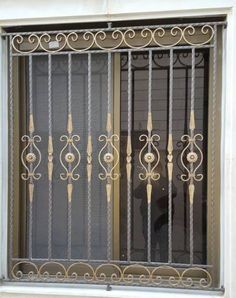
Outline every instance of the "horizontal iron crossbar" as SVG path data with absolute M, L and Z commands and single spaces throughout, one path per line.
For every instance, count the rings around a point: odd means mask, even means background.
M 31 31 L 19 32 L 15 32 L 5 33 L 7 32 L 0 33 L 1 36 L 12 36 L 20 34 L 22 35 L 39 34 L 44 34 L 45 32 L 49 34 L 66 33 L 70 33 L 75 32 L 80 33 L 89 31 L 96 32 L 103 30 L 110 32 L 114 30 L 126 30 L 131 28 L 137 30 L 147 28 L 151 29 L 163 27 L 161 28 L 169 28 L 177 26 L 180 27 L 191 26 L 195 26 L 212 25 L 210 26 L 218 25 L 227 26 L 227 22 L 225 21 L 220 21 L 218 22 L 211 22 L 181 23 L 171 24 L 157 25 L 137 26 L 131 26 L 113 27 L 103 28 L 105 27 L 97 28 L 86 29 L 82 29 L 74 30 L 76 29 L 70 30 L 59 30 L 39 31 Z

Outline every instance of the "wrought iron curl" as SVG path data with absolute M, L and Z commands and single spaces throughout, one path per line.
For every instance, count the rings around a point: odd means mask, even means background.
M 203 161 L 203 155 L 202 151 L 198 145 L 197 146 L 197 141 L 203 141 L 203 135 L 201 134 L 197 134 L 192 137 L 188 135 L 184 135 L 180 138 L 182 142 L 187 142 L 187 144 L 181 153 L 180 157 L 182 166 L 186 170 L 187 174 L 181 174 L 181 180 L 185 182 L 191 180 L 189 179 L 193 179 L 196 181 L 201 181 L 203 178 L 203 174 L 197 172 L 201 165 Z M 194 165 L 196 165 L 194 169 L 191 170 L 186 166 L 190 164 Z M 185 157 L 187 153 L 187 164 L 185 161 Z M 192 143 L 193 146 L 191 150 L 190 148 Z M 199 158 L 200 155 L 200 160 Z
M 205 274 L 205 278 L 200 278 L 198 282 L 199 287 L 202 288 L 208 288 L 211 286 L 212 282 L 212 278 L 209 272 L 206 270 L 202 268 L 192 267 L 194 268 L 188 268 L 183 271 L 181 275 L 181 281 L 183 286 L 188 287 L 192 287 L 192 286 L 197 283 L 194 281 L 192 276 L 186 275 L 189 273 L 193 272 L 197 272 Z
M 59 52 L 67 48 L 68 48 L 76 52 L 84 52 L 89 50 L 94 47 L 106 51 L 114 50 L 120 48 L 125 45 L 127 48 L 134 49 L 143 49 L 153 44 L 160 47 L 167 48 L 173 47 L 183 43 L 194 46 L 202 46 L 211 42 L 215 33 L 214 27 L 208 24 L 199 26 L 189 25 L 184 27 L 176 25 L 171 28 L 167 28 L 159 26 L 152 28 L 146 27 L 139 29 L 127 28 L 129 29 L 115 28 L 112 30 L 106 30 L 106 29 L 93 32 L 89 30 L 84 32 L 77 32 L 75 31 L 66 33 L 62 32 L 50 33 L 33 33 L 29 35 L 19 34 L 13 36 L 11 44 L 15 52 L 27 54 L 28 53 L 32 53 L 40 49 L 46 52 L 51 53 Z M 194 36 L 197 32 L 196 28 L 200 31 L 203 36 L 207 36 L 207 39 L 194 43 L 188 38 Z M 24 43 L 24 42 L 34 47 L 31 49 L 20 49 L 20 45 Z M 58 41 L 58 48 L 51 48 L 48 46 L 51 41 Z M 108 35 L 115 44 L 108 46 L 106 44 L 106 40 Z M 141 37 L 139 45 L 131 42 L 137 37 Z M 84 48 L 80 45 L 79 40 L 89 43 Z M 165 40 L 168 36 L 172 37 L 171 42 L 167 43 L 167 39 Z M 76 46 L 71 44 L 78 42 Z
M 65 173 L 61 173 L 59 177 L 63 180 L 67 180 L 69 177 L 74 181 L 80 179 L 80 174 L 76 173 L 75 172 L 79 165 L 81 160 L 81 155 L 78 149 L 75 145 L 75 142 L 79 142 L 80 140 L 80 136 L 78 135 L 72 135 L 71 137 L 66 135 L 62 135 L 60 138 L 60 141 L 65 141 L 66 143 L 65 145 L 62 149 L 60 153 L 60 162 L 65 171 Z M 65 153 L 69 148 L 70 144 L 75 151 L 76 153 L 76 157 L 72 152 L 68 152 L 66 155 Z M 67 165 L 72 163 L 73 165 L 74 161 L 75 163 L 70 171 L 68 171 Z M 71 154 L 71 160 L 67 158 L 67 154 Z M 63 157 L 63 155 L 65 160 L 64 162 Z M 66 160 L 66 165 L 65 163 Z
M 32 281 L 32 271 L 34 274 L 35 279 L 39 277 L 39 273 L 37 265 L 30 261 L 20 261 L 13 266 L 11 270 L 11 275 L 12 275 L 14 279 L 19 280 L 24 278 L 24 276 L 31 276 L 31 278 L 30 278 Z M 17 269 L 22 266 L 24 265 L 26 265 L 31 268 L 30 269 L 28 272 L 22 272 L 24 271 Z
M 201 42 L 200 44 L 198 43 L 194 43 L 189 40 L 188 41 L 187 35 L 192 36 L 196 33 L 196 27 L 190 25 L 186 27 L 182 30 L 182 37 L 185 42 L 190 45 L 195 46 L 204 45 L 208 43 L 213 39 L 214 33 L 215 32 L 213 27 L 207 24 L 205 25 L 203 25 L 200 30 L 203 35 L 208 35 L 206 34 L 210 33 L 210 37 L 205 41 Z
M 26 51 L 25 50 L 23 51 L 19 49 L 16 45 L 20 46 L 25 40 L 23 36 L 24 35 L 16 34 L 12 39 L 11 43 L 13 50 L 19 53 L 32 53 L 38 49 L 40 45 L 40 37 L 36 34 L 30 34 L 27 39 L 28 43 L 31 45 L 33 45 L 35 43 L 34 47 L 30 50 Z
M 36 144 L 36 142 L 41 142 L 41 136 L 37 135 L 31 137 L 27 135 L 25 135 L 21 137 L 22 142 L 27 142 L 27 144 L 22 151 L 21 156 L 21 160 L 23 165 L 26 170 L 26 173 L 21 173 L 21 178 L 26 181 L 30 179 L 31 178 L 37 180 L 41 179 L 41 173 L 36 173 L 36 171 L 39 166 L 41 162 L 41 153 L 39 149 Z M 27 154 L 26 153 L 30 147 L 33 151 Z M 34 166 L 31 168 L 26 164 L 28 163 Z M 35 150 L 35 154 L 34 152 L 33 150 Z
M 105 264 L 107 263 L 99 265 L 94 271 L 94 274 L 95 280 L 105 282 L 108 278 L 111 282 L 115 283 L 118 283 L 122 281 L 123 277 L 123 274 L 121 269 L 118 265 L 110 263 Z M 113 268 L 115 272 L 113 272 L 110 276 L 106 273 L 106 268 L 110 269 Z
M 60 281 L 64 281 L 65 280 L 67 276 L 66 272 L 66 267 L 61 263 L 54 261 L 50 261 L 46 262 L 39 267 L 38 272 L 39 276 L 45 277 L 47 279 L 49 275 L 52 279 L 53 276 L 56 280 Z M 50 273 L 48 271 L 50 266 L 58 267 L 58 271 L 56 271 L 52 276 L 52 273 L 48 274 Z M 48 270 L 47 268 L 48 266 Z
M 184 287 L 188 288 L 192 287 L 203 288 L 210 288 L 212 284 L 212 277 L 209 271 L 201 267 L 179 268 L 180 269 L 170 266 L 166 266 L 150 267 L 140 264 L 120 265 L 112 263 L 103 263 L 99 265 L 93 265 L 83 262 L 75 262 L 67 266 L 61 263 L 54 261 L 48 261 L 40 265 L 30 261 L 19 261 L 12 266 L 11 274 L 14 280 L 20 280 L 43 281 L 50 279 L 59 282 L 71 281 L 78 282 L 82 281 L 100 283 L 133 285 L 136 284 L 154 286 L 159 286 Z M 193 272 L 204 276 L 197 278 L 193 278 Z M 24 265 L 24 271 L 17 269 L 23 265 Z M 54 268 L 54 274 L 50 273 L 50 268 Z M 162 275 L 164 271 L 166 274 Z M 55 268 L 59 268 L 56 271 Z
M 64 49 L 67 43 L 66 39 L 66 35 L 63 33 L 57 33 L 54 40 L 52 40 L 52 36 L 47 33 L 45 33 L 41 35 L 39 39 L 40 45 L 43 50 L 47 52 L 54 53 L 58 52 Z M 44 43 L 48 44 L 52 41 L 54 41 L 58 42 L 59 47 L 53 50 L 51 48 L 50 50 L 45 47 L 44 48 Z M 62 43 L 60 46 L 61 41 L 62 42 Z M 63 41 L 64 38 L 64 43 Z
M 102 180 L 106 180 L 108 178 L 115 180 L 119 178 L 119 174 L 118 173 L 114 173 L 115 169 L 119 162 L 119 152 L 115 146 L 114 147 L 114 142 L 119 141 L 119 136 L 116 134 L 114 134 L 109 137 L 103 134 L 99 136 L 99 140 L 100 142 L 104 142 L 105 140 L 105 143 L 101 149 L 98 156 L 99 163 L 103 170 L 103 172 L 99 173 L 98 177 Z M 114 162 L 110 168 L 106 168 L 107 164 L 109 164 L 113 162 L 114 160 Z M 112 148 L 113 153 L 108 152 L 108 150 L 109 146 L 111 150 Z
M 79 34 L 75 32 L 72 32 L 67 35 L 66 40 L 67 45 L 72 51 L 79 52 L 83 52 L 92 48 L 95 42 L 95 36 L 91 33 L 93 32 L 87 31 L 89 32 L 85 32 L 82 36 L 82 40 L 86 41 L 90 41 L 91 39 L 91 43 L 88 46 L 84 48 L 78 49 L 72 46 L 70 40 L 73 42 L 75 42 L 79 40 Z
M 155 181 L 156 181 L 160 178 L 160 174 L 155 172 L 155 170 L 157 167 L 160 161 L 160 154 L 154 142 L 158 142 L 160 140 L 160 136 L 156 134 L 154 134 L 149 138 L 147 135 L 143 134 L 139 137 L 140 142 L 141 141 L 145 141 L 144 145 L 140 151 L 139 156 L 139 160 L 142 167 L 144 171 L 144 173 L 139 173 L 139 176 L 140 180 L 145 180 L 149 178 L 150 178 Z M 152 152 L 145 153 L 144 155 L 145 149 L 147 149 L 149 144 L 151 145 L 151 149 L 155 152 L 155 156 Z M 152 166 L 150 170 L 147 168 L 150 163 Z M 155 163 L 154 164 L 154 165 L 151 164 Z
M 66 273 L 67 278 L 71 279 L 72 278 L 76 280 L 77 279 L 80 277 L 78 272 L 80 268 L 87 268 L 87 271 L 91 271 L 89 272 L 85 272 L 83 276 L 84 279 L 89 282 L 93 281 L 95 276 L 95 272 L 93 267 L 90 264 L 82 262 L 77 262 L 72 264 L 67 268 Z M 77 271 L 76 273 L 76 269 L 77 267 Z

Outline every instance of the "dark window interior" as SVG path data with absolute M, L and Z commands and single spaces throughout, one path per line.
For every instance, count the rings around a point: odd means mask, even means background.
M 173 262 L 180 263 L 189 263 L 189 201 L 187 191 L 187 183 L 183 183 L 179 176 L 184 172 L 180 162 L 180 154 L 184 145 L 181 141 L 181 135 L 188 134 L 191 88 L 191 51 L 174 51 L 173 88 L 173 140 L 174 144 L 173 159 L 174 164 L 172 197 L 173 251 Z M 151 260 L 155 262 L 168 262 L 168 194 L 167 163 L 168 119 L 169 77 L 170 72 L 169 63 L 169 52 L 155 51 L 152 58 L 152 95 L 153 133 L 160 134 L 160 140 L 157 145 L 161 156 L 159 170 L 162 176 L 158 181 L 154 182 L 151 206 L 151 245 L 152 249 Z M 132 175 L 132 185 L 131 214 L 132 222 L 131 259 L 137 261 L 146 261 L 147 231 L 147 213 L 146 182 L 139 181 L 138 174 L 141 170 L 138 157 L 142 145 L 139 140 L 139 136 L 147 131 L 148 97 L 148 53 L 133 53 L 132 58 L 132 141 L 133 148 L 132 159 L 133 170 Z M 204 175 L 204 179 L 196 185 L 196 196 L 194 200 L 194 215 L 193 219 L 194 237 L 194 263 L 202 264 L 206 263 L 207 253 L 206 241 L 207 231 L 207 139 L 208 113 L 208 72 L 209 54 L 207 50 L 197 50 L 195 56 L 195 100 L 196 122 L 196 133 L 203 133 L 204 141 L 199 145 L 203 153 L 204 158 L 203 165 L 200 170 Z M 121 59 L 121 173 L 125 173 L 126 159 L 127 117 L 127 89 L 128 79 L 127 54 L 122 54 Z M 126 261 L 127 225 L 127 206 L 126 175 L 122 174 L 120 188 L 120 199 L 121 205 L 120 220 L 121 224 L 120 231 L 121 246 L 120 253 L 120 258 Z

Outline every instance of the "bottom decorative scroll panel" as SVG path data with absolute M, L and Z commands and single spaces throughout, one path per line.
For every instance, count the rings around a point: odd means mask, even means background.
M 199 267 L 177 268 L 165 265 L 157 266 L 146 266 L 138 264 L 120 265 L 113 263 L 91 264 L 83 262 L 67 263 L 62 263 L 54 261 L 43 262 L 33 262 L 24 260 L 14 263 L 11 272 L 11 279 L 14 281 L 50 282 L 72 283 L 101 284 L 144 286 L 192 288 L 209 289 L 212 285 L 212 280 L 211 273 L 206 269 Z

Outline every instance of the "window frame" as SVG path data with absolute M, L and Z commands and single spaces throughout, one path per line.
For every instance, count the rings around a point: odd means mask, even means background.
M 17 78 L 16 80 L 15 78 L 16 84 L 16 89 L 14 86 L 13 90 L 13 93 L 15 93 L 14 98 L 15 105 L 16 103 L 17 105 L 19 101 L 17 100 L 18 94 L 16 90 L 18 89 L 18 77 L 19 73 L 18 68 L 18 63 L 16 66 L 17 70 L 13 72 L 13 78 L 12 76 L 13 80 L 15 75 Z M 18 144 L 19 137 L 16 133 L 16 138 L 14 140 L 15 144 L 14 142 L 13 146 L 16 147 L 20 144 Z M 14 108 L 14 115 L 13 117 L 15 122 L 18 123 L 18 116 L 17 111 L 16 113 Z M 23 46 L 23 50 L 25 50 L 25 46 L 26 45 L 22 44 Z M 18 192 L 19 193 L 17 189 L 15 192 L 17 196 Z M 117 96 L 118 95 L 114 93 L 113 96 Z M 114 116 L 118 115 L 116 114 L 118 113 L 114 113 Z M 116 236 L 116 234 L 115 232 L 113 236 Z M 118 98 L 117 97 L 117 102 L 119 102 Z M 17 207 L 15 211 L 16 213 L 17 211 Z M 18 165 L 18 161 L 17 159 L 17 163 Z M 15 221 L 15 217 L 14 215 L 14 219 Z M 16 230 L 17 236 L 18 234 Z M 15 250 L 14 246 L 13 249 L 14 250 Z M 169 38 L 169 36 L 166 37 Z M 37 48 L 36 52 L 38 50 Z M 210 115 L 209 118 L 211 118 Z M 114 121 L 117 122 L 117 121 L 118 120 Z M 15 238 L 15 236 L 12 237 Z M 114 92 L 114 90 L 112 91 Z M 114 226 L 116 226 L 115 224 Z M 212 27 L 213 29 L 213 26 Z M 216 30 L 216 27 L 215 28 Z M 13 63 L 14 65 L 14 62 Z M 114 98 L 113 99 L 114 101 Z M 18 183 L 17 184 L 18 186 Z M 115 261 L 115 258 L 114 259 Z
M 6 122 L 8 122 L 3 120 L 6 118 L 6 113 L 5 113 L 2 115 L 4 119 L 3 118 L 2 122 L 5 128 L 6 126 Z M 3 142 L 4 145 L 5 144 L 5 146 L 3 145 L 1 148 L 3 148 L 3 151 L 5 151 L 6 153 L 5 155 L 4 153 L 4 158 L 6 157 L 7 153 L 6 147 L 6 143 Z M 6 190 L 4 187 L 2 191 L 3 195 L 3 199 L 5 197 L 4 192 L 6 195 Z M 2 209 L 6 210 L 7 208 L 8 207 L 4 203 L 4 201 L 2 202 L 3 206 L 5 205 L 5 208 Z M 6 93 L 6 88 L 2 87 L 1 89 L 4 94 L 4 89 Z M 3 177 L 4 180 L 7 181 L 6 176 L 7 176 L 6 173 Z M 6 64 L 4 68 L 4 63 L 2 63 L 2 69 L 6 68 Z M 4 83 L 2 79 L 1 82 L 1 87 L 5 84 Z M 2 137 L 5 141 L 7 139 L 6 135 Z M 4 251 L 7 252 L 6 245 L 6 240 L 5 242 L 5 247 Z M 4 233 L 3 238 L 6 239 L 6 233 Z M 4 170 L 6 170 L 6 161 L 4 167 Z M 5 108 L 6 111 L 6 105 L 2 104 Z M 6 58 L 6 52 L 4 57 Z M 6 59 L 4 59 L 2 60 L 6 61 Z M 6 96 L 5 96 L 2 98 L 6 98 Z M 4 219 L 2 222 L 4 223 Z M 221 155 L 224 155 L 224 151 L 223 154 Z M 148 289 L 144 289 L 147 290 L 148 292 Z M 4 52 L 4 51 L 5 50 L 1 51 Z M 2 73 L 7 73 L 5 72 L 4 72 Z M 225 73 L 222 74 L 225 75 Z M 222 81 L 225 82 L 225 80 Z M 3 264 L 3 262 L 0 263 Z M 3 46 L 2 49 L 4 48 Z M 4 55 L 3 52 L 2 54 Z M 5 102 L 6 104 L 6 99 Z M 229 93 L 228 91 L 227 93 Z M 6 263 L 5 261 L 4 263 Z M 6 84 L 5 85 L 6 87 Z M 222 230 L 222 227 L 221 228 Z M 221 243 L 222 245 L 222 242 Z

